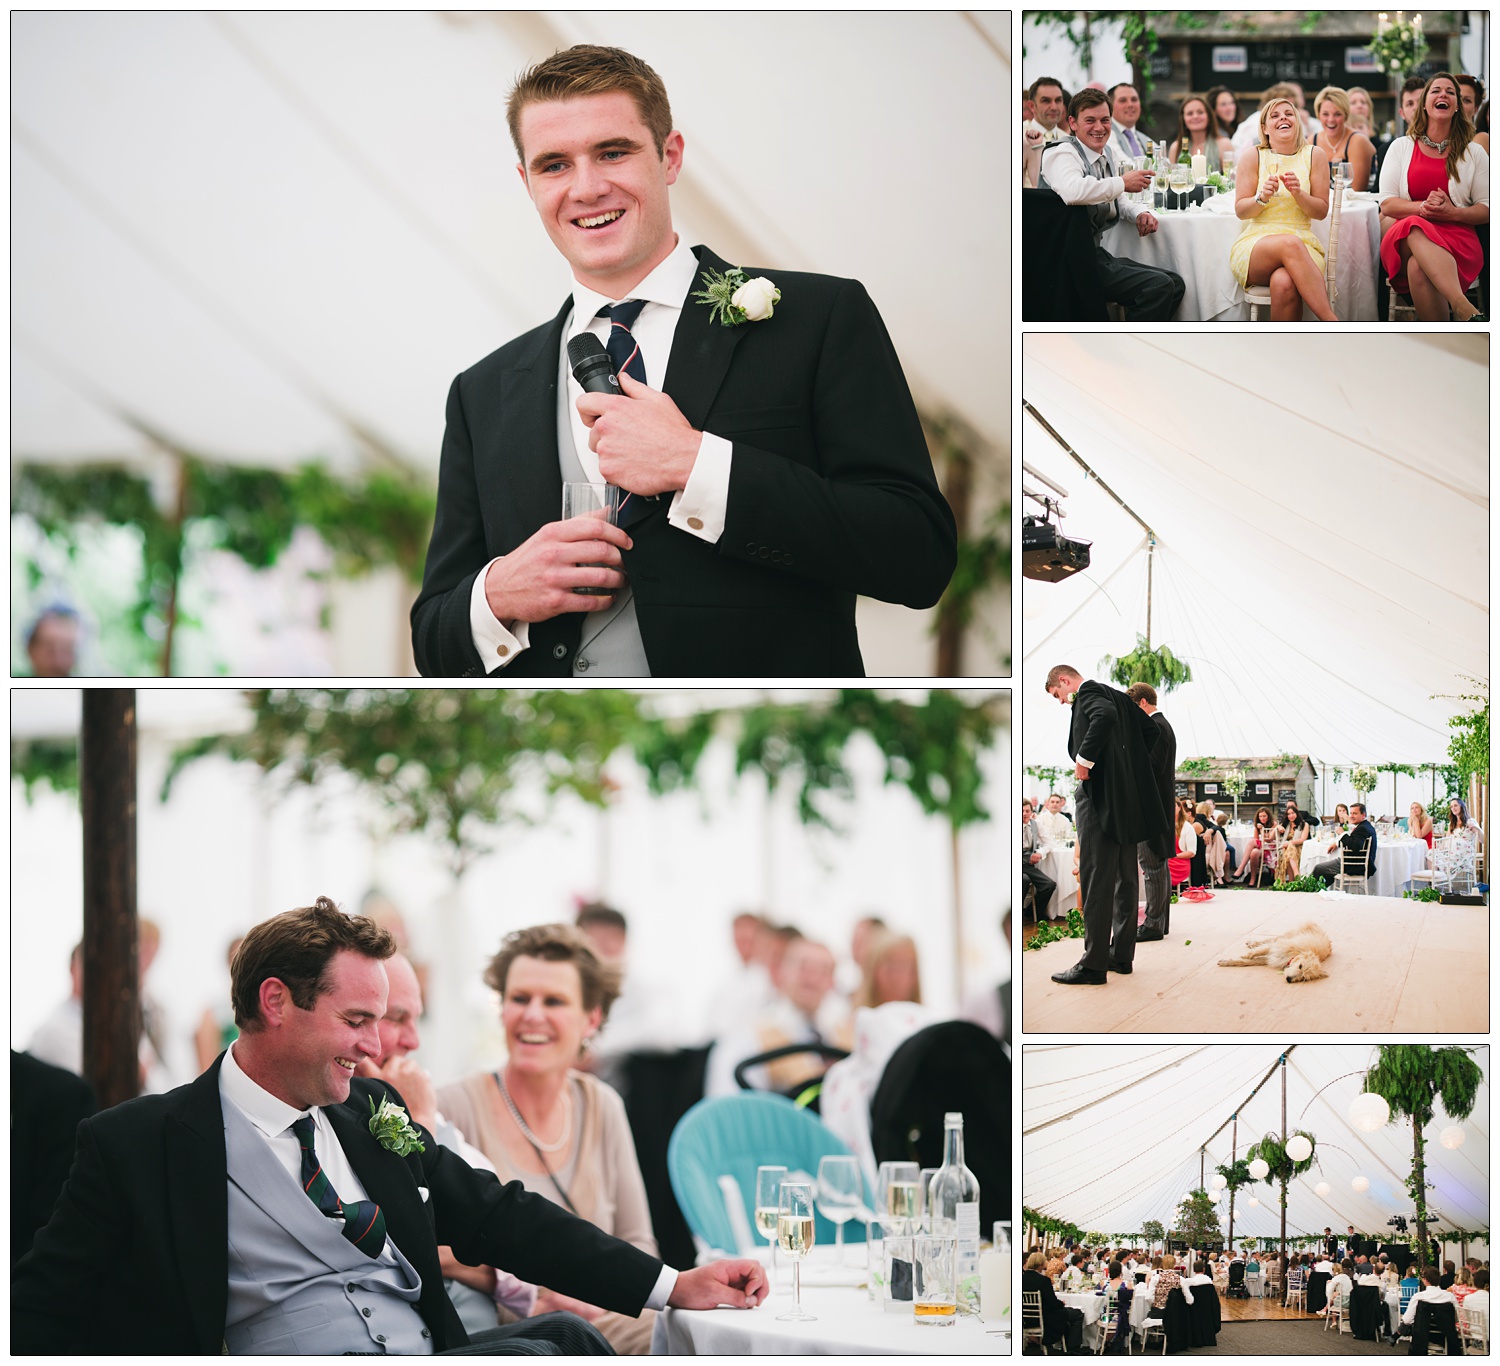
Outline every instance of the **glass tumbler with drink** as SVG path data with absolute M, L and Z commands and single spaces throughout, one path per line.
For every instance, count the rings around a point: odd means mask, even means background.
M 617 526 L 622 500 L 622 490 L 615 486 L 604 483 L 570 481 L 563 483 L 562 521 L 578 517 L 593 517 Z M 575 594 L 594 596 L 610 596 L 616 590 L 600 586 L 579 586 L 572 589 Z M 606 567 L 602 565 L 590 564 L 579 567 Z

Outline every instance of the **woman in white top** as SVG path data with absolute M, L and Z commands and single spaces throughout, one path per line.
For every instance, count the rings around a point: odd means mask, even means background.
M 1460 798 L 1454 798 L 1450 800 L 1448 830 L 1449 834 L 1463 833 L 1466 838 L 1472 838 L 1479 842 L 1483 840 L 1483 830 L 1478 822 L 1470 816 L 1466 801 Z

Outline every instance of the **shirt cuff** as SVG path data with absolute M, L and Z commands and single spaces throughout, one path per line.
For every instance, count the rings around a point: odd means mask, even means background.
M 674 495 L 668 513 L 669 524 L 709 543 L 717 543 L 725 528 L 733 446 L 727 439 L 706 432 L 701 435 L 700 445 L 693 469 L 684 488 Z
M 471 637 L 487 673 L 496 666 L 505 667 L 529 646 L 529 622 L 513 622 L 509 629 L 495 617 L 489 607 L 485 591 L 485 581 L 489 567 L 501 556 L 487 564 L 476 577 L 471 593 L 470 610 Z
M 1076 758 L 1076 763 L 1091 770 L 1094 765 L 1095 761 L 1090 761 L 1080 756 Z
M 674 1288 L 679 1273 L 676 1269 L 664 1264 L 654 1288 L 643 1307 L 659 1311 L 667 1307 L 669 1298 Z

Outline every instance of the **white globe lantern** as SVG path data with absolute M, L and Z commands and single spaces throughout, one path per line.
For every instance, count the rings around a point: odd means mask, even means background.
M 1249 1163 L 1249 1170 L 1252 1177 L 1257 1180 L 1263 1180 L 1268 1176 L 1270 1169 L 1269 1165 L 1264 1159 L 1256 1158 Z
M 1390 1122 L 1390 1107 L 1386 1100 L 1377 1094 L 1366 1092 L 1356 1096 L 1350 1104 L 1348 1114 L 1350 1122 L 1355 1129 L 1365 1132 L 1375 1132 Z
M 1314 1188 L 1316 1194 L 1320 1197 L 1327 1197 L 1331 1192 L 1331 1185 L 1325 1181 L 1319 1181 Z
M 1463 1146 L 1466 1136 L 1465 1130 L 1460 1125 L 1451 1125 L 1442 1130 L 1439 1137 L 1440 1144 L 1446 1149 L 1455 1150 Z
M 1248 1204 L 1251 1208 L 1258 1207 L 1260 1203 L 1259 1198 L 1253 1196 L 1249 1198 Z
M 1310 1157 L 1313 1150 L 1313 1144 L 1304 1136 L 1296 1133 L 1286 1142 L 1285 1149 L 1287 1155 L 1295 1162 L 1301 1162 Z
M 1364 1194 L 1369 1190 L 1370 1184 L 1369 1179 L 1362 1175 L 1357 1175 L 1352 1179 L 1351 1184 L 1353 1190 L 1357 1193 Z
M 1211 1188 L 1216 1191 L 1220 1191 L 1226 1188 L 1227 1184 L 1227 1180 L 1222 1174 L 1216 1173 L 1211 1180 Z

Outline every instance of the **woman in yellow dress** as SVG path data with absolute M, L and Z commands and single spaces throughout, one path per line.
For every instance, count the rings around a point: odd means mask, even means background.
M 1305 304 L 1320 321 L 1336 321 L 1323 278 L 1325 253 L 1311 229 L 1311 220 L 1325 218 L 1329 210 L 1329 167 L 1325 153 L 1305 140 L 1299 113 L 1290 100 L 1276 99 L 1264 106 L 1259 113 L 1259 145 L 1244 151 L 1236 167 L 1236 215 L 1247 222 L 1231 248 L 1231 268 L 1240 286 L 1270 285 L 1272 321 L 1301 321 Z

